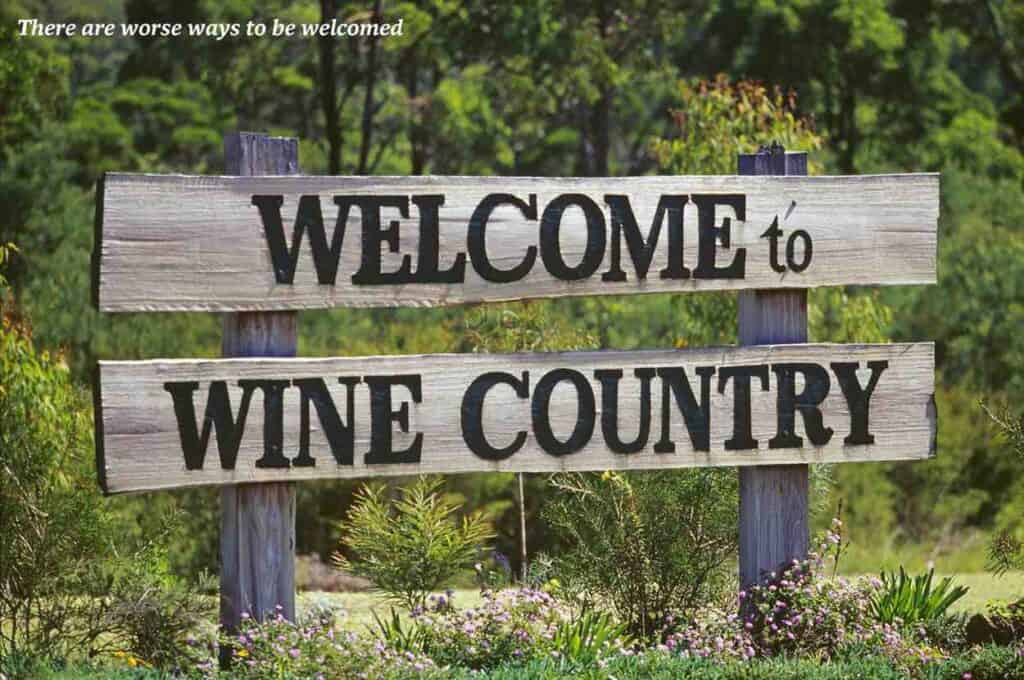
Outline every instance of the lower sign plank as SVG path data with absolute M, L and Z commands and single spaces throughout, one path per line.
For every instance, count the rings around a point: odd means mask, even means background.
M 97 409 L 97 459 L 102 487 L 109 493 L 216 484 L 428 473 L 633 469 L 915 459 L 933 455 L 936 424 L 933 396 L 934 350 L 932 343 L 877 345 L 800 345 L 660 351 L 618 351 L 505 355 L 445 355 L 312 359 L 246 359 L 101 362 Z

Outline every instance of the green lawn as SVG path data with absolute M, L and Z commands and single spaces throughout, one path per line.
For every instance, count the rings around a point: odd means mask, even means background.
M 954 610 L 959 611 L 974 612 L 983 611 L 988 603 L 992 601 L 1006 601 L 1024 597 L 1024 572 L 1011 572 L 1002 577 L 997 577 L 988 573 L 977 573 L 953 574 L 955 582 L 969 587 L 969 593 L 954 606 Z
M 982 611 L 990 601 L 1005 601 L 1024 596 L 1024 572 L 1012 572 L 1000 578 L 988 573 L 975 573 L 953 574 L 957 583 L 968 586 L 970 590 L 967 595 L 954 606 L 954 610 L 971 613 Z M 305 611 L 319 603 L 344 608 L 348 625 L 359 627 L 373 624 L 371 611 L 375 609 L 381 614 L 387 614 L 389 604 L 386 599 L 375 593 L 348 593 L 304 592 L 299 595 L 299 611 Z M 482 600 L 478 591 L 473 589 L 455 590 L 454 601 L 458 607 L 476 606 Z

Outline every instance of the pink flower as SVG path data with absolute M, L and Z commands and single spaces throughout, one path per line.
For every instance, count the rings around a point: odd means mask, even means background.
M 290 655 L 293 659 L 297 659 L 300 655 L 301 654 L 300 650 L 296 648 L 293 648 L 288 651 Z

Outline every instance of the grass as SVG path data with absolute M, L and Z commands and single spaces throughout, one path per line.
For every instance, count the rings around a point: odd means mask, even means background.
M 347 613 L 341 624 L 346 627 L 357 629 L 373 625 L 372 611 L 376 609 L 379 614 L 386 613 L 392 605 L 384 596 L 373 592 L 339 593 L 311 591 L 298 594 L 297 607 L 300 613 L 318 605 L 325 605 L 342 608 Z M 483 601 L 478 589 L 454 590 L 453 602 L 457 607 L 462 608 L 477 606 Z
M 825 662 L 813 659 L 768 659 L 745 663 L 712 661 L 655 655 L 644 657 L 617 657 L 603 668 L 596 665 L 566 663 L 559 660 L 537 660 L 521 665 L 504 665 L 484 672 L 460 668 L 428 673 L 424 677 L 440 680 L 567 680 L 571 679 L 604 680 L 610 677 L 622 680 L 673 680 L 680 678 L 695 680 L 845 680 L 850 677 L 865 680 L 900 680 L 908 676 L 885 659 L 877 656 L 852 657 Z M 1013 647 L 987 647 L 975 649 L 919 669 L 915 677 L 925 680 L 961 680 L 965 678 L 987 679 L 1024 677 L 1024 661 Z M 38 668 L 32 676 L 44 680 L 100 679 L 113 678 L 128 680 L 161 680 L 172 677 L 157 671 L 138 669 L 124 669 L 102 665 L 78 664 L 61 670 Z
M 988 573 L 942 574 L 937 575 L 953 575 L 955 582 L 969 587 L 968 594 L 953 606 L 953 611 L 973 613 L 985 610 L 987 604 L 994 601 L 1004 602 L 1024 597 L 1024 572 L 1011 572 L 1002 577 L 998 577 Z

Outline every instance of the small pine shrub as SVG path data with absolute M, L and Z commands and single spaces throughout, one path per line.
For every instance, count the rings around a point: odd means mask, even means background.
M 429 594 L 445 586 L 453 577 L 470 568 L 494 534 L 482 513 L 473 513 L 457 521 L 452 517 L 461 507 L 448 501 L 438 492 L 443 481 L 438 478 L 420 477 L 411 485 L 401 490 L 401 498 L 396 501 L 388 500 L 384 485 L 364 486 L 358 493 L 348 518 L 341 524 L 343 547 L 352 553 L 352 558 L 340 551 L 334 554 L 334 563 L 344 570 L 367 578 L 390 599 L 411 611 L 423 607 Z

